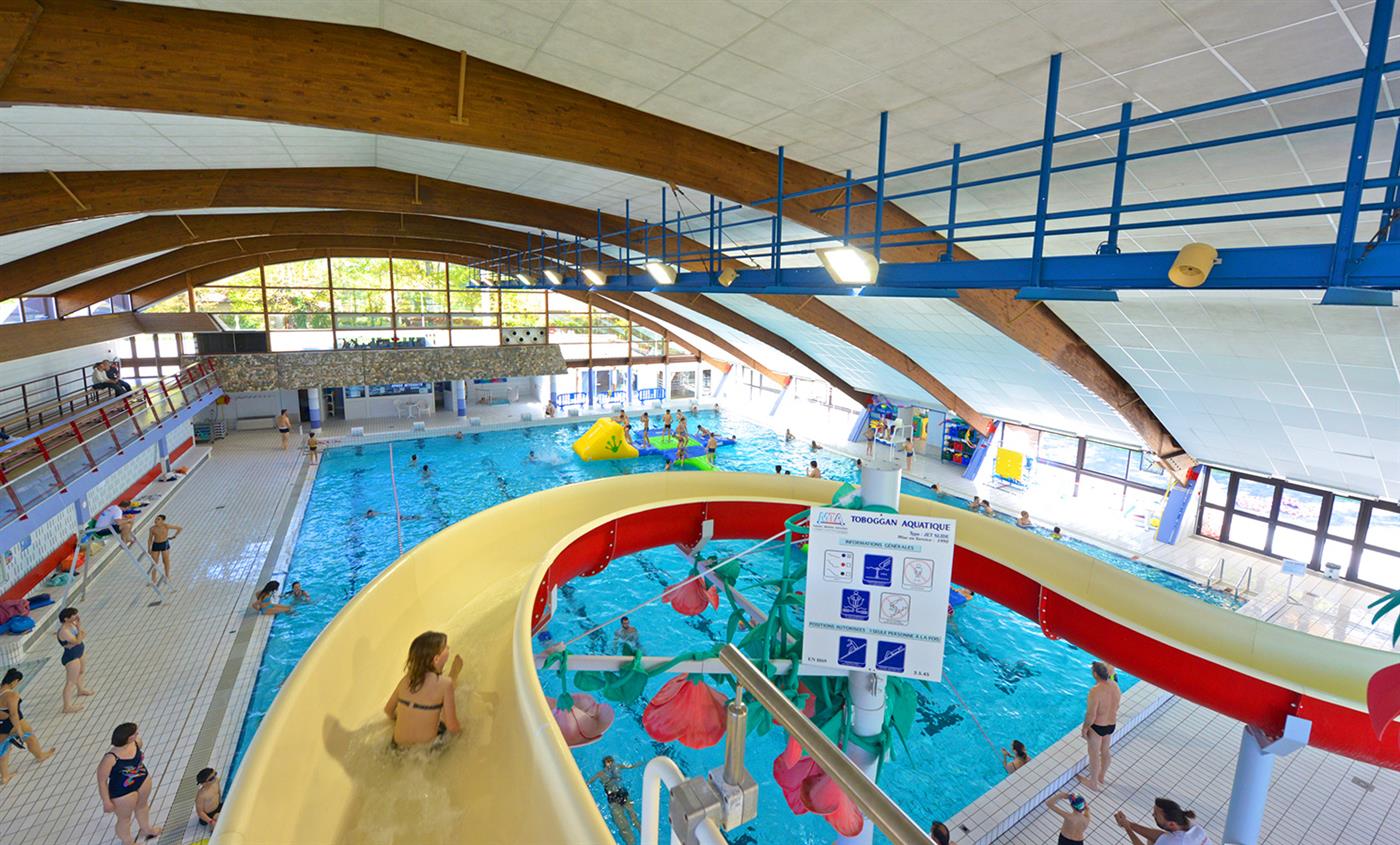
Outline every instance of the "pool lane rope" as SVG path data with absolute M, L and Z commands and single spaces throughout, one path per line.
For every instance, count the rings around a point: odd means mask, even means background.
M 1000 755 L 1000 750 L 990 737 L 978 719 L 974 711 L 967 704 L 946 673 L 944 673 L 943 682 L 947 686 L 959 703 L 968 714 L 988 745 L 994 753 Z

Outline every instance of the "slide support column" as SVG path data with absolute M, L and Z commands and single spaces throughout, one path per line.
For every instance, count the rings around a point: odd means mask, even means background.
M 852 707 L 851 733 L 856 737 L 877 737 L 883 729 L 887 698 L 887 679 L 882 674 L 860 670 L 849 672 L 849 685 Z M 898 509 L 902 472 L 897 466 L 886 468 L 866 464 L 861 467 L 861 496 L 863 507 L 878 506 Z M 844 748 L 846 755 L 860 766 L 863 771 L 874 783 L 879 765 L 878 756 L 853 741 L 848 741 Z M 836 841 L 841 845 L 868 845 L 873 841 L 874 825 L 866 818 L 860 831 L 854 837 L 839 836 Z
M 1247 725 L 1243 727 L 1239 755 L 1235 772 L 1223 839 L 1224 845 L 1257 845 L 1267 799 L 1274 759 L 1306 746 L 1310 733 L 1311 721 L 1287 715 L 1283 736 L 1271 741 L 1260 729 Z

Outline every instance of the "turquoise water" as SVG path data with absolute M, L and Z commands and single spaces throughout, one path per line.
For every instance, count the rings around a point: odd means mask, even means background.
M 978 729 L 973 715 L 999 747 L 1021 738 L 1034 754 L 1064 735 L 1078 722 L 1089 685 L 1088 655 L 1069 644 L 1044 638 L 1035 624 L 980 596 L 959 610 L 948 640 L 945 675 L 968 706 L 960 705 L 947 683 L 922 687 L 914 735 L 882 772 L 880 784 L 917 819 L 948 818 L 1004 776 L 997 755 Z M 237 748 L 234 770 L 284 679 L 333 615 L 364 585 L 399 555 L 389 478 L 390 446 L 382 444 L 333 448 L 324 455 L 289 566 L 279 581 L 299 580 L 316 601 L 274 621 Z M 569 448 L 588 423 L 570 424 L 401 441 L 392 444 L 405 550 L 464 517 L 507 500 L 564 483 L 661 469 L 661 458 L 583 464 Z M 602 574 L 563 586 L 551 632 L 565 640 L 655 595 L 687 572 L 686 560 L 673 549 L 654 549 L 614 561 Z M 781 435 L 735 415 L 710 410 L 694 416 L 698 423 L 738 437 L 736 445 L 719 450 L 720 468 L 771 473 L 777 463 L 798 473 L 815 457 L 827 478 L 857 481 L 855 460 L 783 442 Z M 731 842 L 828 842 L 832 832 L 819 817 L 792 817 L 771 777 L 771 761 L 781 750 L 780 731 L 750 742 L 749 768 L 761 785 L 762 811 L 758 820 L 730 837 Z M 593 774 L 605 752 L 635 763 L 666 752 L 691 776 L 720 763 L 720 747 L 698 751 L 652 741 L 640 728 L 641 706 L 623 707 L 607 739 L 574 755 L 586 776 Z M 670 654 L 704 647 L 723 639 L 728 607 L 693 618 L 680 617 L 666 605 L 654 604 L 631 614 L 649 654 Z M 1073 547 L 1167 587 L 1220 605 L 1228 599 L 1168 574 L 1072 539 Z M 781 562 L 775 553 L 761 553 L 745 558 L 745 583 L 774 574 Z M 574 647 L 575 651 L 609 651 L 604 633 Z M 903 492 L 933 499 L 927 487 L 906 480 Z M 640 794 L 640 770 L 628 773 L 634 797 Z M 558 692 L 552 672 L 541 679 L 548 694 Z M 716 550 L 738 551 L 738 544 L 716 544 Z M 666 678 L 653 679 L 644 701 Z

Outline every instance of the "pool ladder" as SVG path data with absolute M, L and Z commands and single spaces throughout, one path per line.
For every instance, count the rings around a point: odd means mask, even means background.
M 1234 607 L 1238 608 L 1243 602 L 1244 592 L 1252 591 L 1252 578 L 1253 566 L 1248 564 L 1236 581 L 1233 589 Z M 1213 588 L 1216 583 L 1225 584 L 1225 558 L 1222 557 L 1207 581 L 1207 587 Z

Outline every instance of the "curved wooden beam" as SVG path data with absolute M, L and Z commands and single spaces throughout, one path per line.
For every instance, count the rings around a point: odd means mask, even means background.
M 782 353 L 802 365 L 861 406 L 868 405 L 872 397 L 870 393 L 854 387 L 831 371 L 792 342 L 744 316 L 701 294 L 693 293 L 660 293 L 663 297 L 707 317 L 729 326 Z M 612 298 L 631 307 L 642 308 L 655 305 L 641 295 L 633 292 L 607 294 Z
M 554 290 L 556 294 L 570 298 L 628 320 L 660 334 L 664 339 L 676 335 L 677 331 L 647 318 L 633 313 L 616 303 L 603 300 L 590 293 L 564 290 Z M 727 372 L 734 362 L 716 359 L 700 349 L 688 339 L 681 338 L 695 347 L 695 354 L 701 361 L 715 365 Z M 726 351 L 738 351 L 730 346 Z
M 711 330 L 674 312 L 656 305 L 638 297 L 626 304 L 616 301 L 609 295 L 594 292 L 586 295 L 559 291 L 582 301 L 587 301 L 633 320 L 654 330 L 665 330 L 666 326 L 654 321 L 660 320 L 723 350 L 737 360 L 773 381 L 786 385 L 793 379 L 792 375 L 772 370 L 748 353 Z
M 98 107 L 264 120 L 435 140 L 577 162 L 689 186 L 751 205 L 775 193 L 777 162 L 772 154 L 653 115 L 456 52 L 376 29 L 95 0 L 47 0 L 27 40 L 0 30 L 0 45 L 15 44 L 1 60 L 13 68 L 0 86 L 0 102 Z M 1121 414 L 1156 454 L 1177 456 L 1168 466 L 1178 475 L 1193 463 L 1130 385 L 1046 306 L 1018 303 L 1011 291 L 961 291 L 958 304 L 1067 372 Z M 819 214 L 809 210 L 837 199 L 836 176 L 791 160 L 786 163 L 785 190 L 834 189 L 784 203 L 787 216 L 833 236 L 843 228 L 840 210 Z M 886 261 L 934 260 L 944 251 L 942 245 L 901 247 L 897 236 L 882 251 Z M 921 226 L 917 218 L 887 203 L 883 223 L 888 230 Z M 874 206 L 851 209 L 852 231 L 873 231 Z M 852 190 L 854 199 L 871 199 L 871 190 Z M 0 27 L 15 28 L 14 19 L 0 19 Z
M 381 236 L 497 245 L 506 251 L 561 244 L 516 230 L 451 218 L 376 212 L 283 212 L 218 215 L 156 216 L 134 221 L 0 266 L 0 298 L 7 285 L 32 285 L 31 290 L 48 283 L 34 280 L 67 278 L 84 271 L 135 256 L 171 250 L 151 259 L 99 276 L 57 293 L 56 299 L 59 317 L 164 276 L 245 253 L 296 248 L 295 240 L 304 236 Z M 594 250 L 580 249 L 577 257 L 588 264 L 600 259 Z M 267 238 L 280 238 L 291 246 L 270 246 Z M 572 243 L 566 252 L 571 261 L 576 254 Z M 304 246 L 318 245 L 310 240 Z
M 847 343 L 866 352 L 909 379 L 978 431 L 985 435 L 990 432 L 992 420 L 972 407 L 907 355 L 886 341 L 827 304 L 814 297 L 759 295 L 755 298 L 785 313 L 798 318 Z

